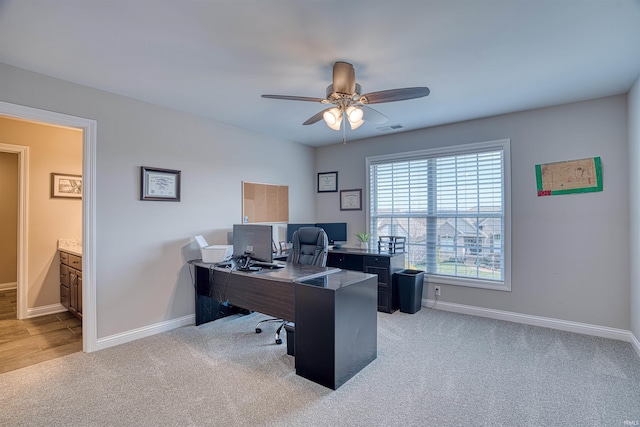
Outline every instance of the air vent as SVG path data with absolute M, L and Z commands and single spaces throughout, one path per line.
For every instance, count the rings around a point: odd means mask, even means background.
M 403 127 L 403 125 L 399 124 L 395 124 L 391 125 L 378 127 L 376 129 L 382 132 L 386 132 L 395 130 L 402 129 Z

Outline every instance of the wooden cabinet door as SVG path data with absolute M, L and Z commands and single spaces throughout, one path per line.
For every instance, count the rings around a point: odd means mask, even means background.
M 77 300 L 76 304 L 77 310 L 78 315 L 82 316 L 82 273 L 78 271 L 77 280 L 77 290 L 76 294 Z
M 69 272 L 70 268 L 65 265 L 60 265 L 60 284 L 68 288 L 70 283 Z
M 69 275 L 70 279 L 69 288 L 70 293 L 69 306 L 69 311 L 74 314 L 78 313 L 77 301 L 78 287 L 78 283 L 76 271 L 71 269 Z
M 70 297 L 69 292 L 69 288 L 61 284 L 60 287 L 60 302 L 63 307 L 68 310 L 69 308 L 69 299 Z

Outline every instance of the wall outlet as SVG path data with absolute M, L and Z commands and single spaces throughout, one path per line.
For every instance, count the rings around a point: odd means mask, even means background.
M 436 296 L 440 296 L 441 295 L 441 291 L 440 286 L 434 286 L 434 293 Z

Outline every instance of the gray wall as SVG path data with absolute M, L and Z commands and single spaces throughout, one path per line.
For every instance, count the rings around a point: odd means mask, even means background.
M 314 149 L 296 144 L 267 138 L 262 135 L 180 113 L 127 98 L 54 79 L 0 63 L 0 100 L 6 102 L 97 120 L 96 280 L 98 339 L 188 315 L 194 312 L 193 286 L 181 252 L 196 234 L 203 234 L 211 244 L 225 244 L 232 224 L 241 222 L 241 180 L 289 185 L 290 197 L 290 216 L 293 221 L 314 217 Z M 140 165 L 182 170 L 182 199 L 180 203 L 139 201 Z
M 631 332 L 640 341 L 640 170 L 638 166 L 640 162 L 640 77 L 634 85 L 628 95 L 629 111 L 628 119 L 629 127 L 629 181 L 630 185 L 629 192 L 630 214 L 630 270 L 631 280 L 630 287 Z
M 338 170 L 340 189 L 365 188 L 365 157 L 375 155 L 509 138 L 511 142 L 512 196 L 512 291 L 508 292 L 453 286 L 442 286 L 442 301 L 629 330 L 630 325 L 629 302 L 629 225 L 627 141 L 627 97 L 623 95 L 590 101 L 500 116 L 443 126 L 323 147 L 316 150 L 316 172 Z M 535 164 L 585 158 L 598 156 L 602 159 L 604 192 L 545 197 L 536 197 Z M 366 230 L 365 211 L 343 212 L 339 210 L 338 194 L 316 194 L 317 221 L 347 221 L 350 235 L 349 246 L 356 246 L 355 233 Z

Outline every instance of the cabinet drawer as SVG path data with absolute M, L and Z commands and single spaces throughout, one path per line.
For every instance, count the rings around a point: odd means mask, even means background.
M 82 258 L 78 256 L 69 254 L 68 256 L 69 258 L 68 265 L 78 270 L 82 270 Z
M 391 312 L 390 307 L 389 292 L 382 290 L 378 289 L 378 310 L 380 311 L 387 312 Z
M 390 264 L 390 260 L 389 257 L 377 256 L 365 256 L 363 260 L 364 266 L 386 267 L 388 268 Z
M 60 252 L 60 260 L 62 264 L 69 265 L 69 254 L 65 252 Z
M 363 271 L 363 265 L 362 256 L 358 255 L 354 255 L 337 253 L 329 253 L 327 260 L 327 266 L 339 268 L 347 270 L 359 271 Z
M 70 269 L 68 266 L 64 265 L 60 265 L 60 284 L 68 288 L 69 287 L 70 279 Z
M 378 287 L 387 287 L 391 285 L 389 271 L 389 269 L 385 267 L 365 266 L 364 271 L 365 273 L 374 274 L 378 275 Z

